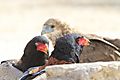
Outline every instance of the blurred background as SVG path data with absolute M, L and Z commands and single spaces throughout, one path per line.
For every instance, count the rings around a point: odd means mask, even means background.
M 120 0 L 0 0 L 0 62 L 1 60 L 12 59 L 18 59 L 22 56 L 24 48 L 28 41 L 37 35 L 40 35 L 42 24 L 43 26 L 44 22 L 50 18 L 55 18 L 59 19 L 68 24 L 72 27 L 74 27 L 78 29 L 83 33 L 92 33 L 97 34 L 101 36 L 104 36 L 114 38 L 120 38 Z

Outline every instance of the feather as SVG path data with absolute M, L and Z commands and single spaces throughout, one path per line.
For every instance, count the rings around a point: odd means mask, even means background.
M 83 34 L 79 31 L 72 28 L 70 28 L 70 26 L 65 23 L 64 23 L 57 19 L 51 18 L 49 19 L 44 23 L 44 27 L 47 26 L 52 26 L 50 25 L 54 26 L 53 29 L 55 29 L 51 32 L 45 33 L 50 40 L 52 41 L 53 45 L 55 45 L 55 41 L 58 40 L 56 39 L 67 34 L 72 33 L 78 33 L 83 36 L 84 36 L 89 39 L 91 43 L 90 46 L 86 47 L 83 48 L 83 51 L 81 55 L 83 55 L 80 58 L 82 63 L 83 62 L 89 62 L 104 61 L 110 61 L 119 60 L 120 56 L 119 57 L 118 53 L 120 53 L 120 48 L 118 44 L 116 44 L 109 40 L 107 40 L 101 37 L 94 34 Z M 113 57 L 111 57 L 111 55 L 114 56 L 114 60 Z M 116 52 L 117 50 L 117 53 Z
M 37 49 L 35 43 L 37 42 L 41 42 L 41 43 L 49 45 L 49 41 L 43 36 L 37 36 L 35 37 L 28 42 L 24 50 L 24 53 L 20 60 L 10 60 L 2 61 L 0 65 L 0 73 L 1 71 L 0 76 L 0 80 L 17 80 L 23 75 L 23 71 L 24 72 L 31 67 L 40 66 L 44 65 L 45 64 L 47 59 L 48 59 L 48 55 L 47 55 L 43 52 L 37 51 Z

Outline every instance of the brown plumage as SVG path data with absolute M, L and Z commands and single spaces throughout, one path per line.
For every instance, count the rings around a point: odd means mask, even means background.
M 110 42 L 111 43 L 115 45 L 119 48 L 120 48 L 120 39 L 116 39 L 104 38 L 105 40 Z
M 76 32 L 74 29 L 75 28 L 70 28 L 69 25 L 65 24 L 67 23 L 62 23 L 62 22 L 56 19 L 51 18 L 51 19 L 48 20 L 44 23 L 44 27 L 43 28 L 47 26 L 51 26 L 54 30 L 53 32 L 44 33 L 44 31 L 41 32 L 41 34 L 46 34 L 48 38 L 52 41 L 53 45 L 55 45 L 55 42 L 57 38 L 61 37 L 66 34 Z
M 91 43 L 92 44 L 88 47 L 85 47 L 83 50 L 82 54 L 81 55 L 81 62 L 88 62 L 103 61 L 110 61 L 119 60 L 120 58 L 119 54 L 120 54 L 118 46 L 115 46 L 117 45 L 111 43 L 108 41 L 103 39 L 103 38 L 96 35 L 90 34 L 85 34 L 87 35 L 80 33 L 81 32 L 75 30 L 75 29 L 70 28 L 67 24 L 63 23 L 57 19 L 56 19 L 50 18 L 52 19 L 48 19 L 45 23 L 42 31 L 42 34 L 46 34 L 48 38 L 52 41 L 53 45 L 55 45 L 55 43 L 56 39 L 66 34 L 71 33 L 78 33 L 82 35 L 83 35 L 89 39 L 90 39 Z M 48 27 L 50 28 L 52 29 L 50 29 L 45 32 L 45 31 Z

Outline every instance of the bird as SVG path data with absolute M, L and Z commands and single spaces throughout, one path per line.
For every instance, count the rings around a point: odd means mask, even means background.
M 53 45 L 55 45 L 55 42 L 57 38 L 61 37 L 66 34 L 73 33 L 73 32 L 76 33 L 76 30 L 74 28 L 70 28 L 69 25 L 68 25 L 65 23 L 63 23 L 57 19 L 51 18 L 49 19 L 44 23 L 42 28 L 41 35 L 45 35 L 44 34 L 51 40 Z
M 79 34 L 73 33 L 69 33 L 71 34 L 67 34 L 62 37 L 61 37 L 56 40 L 56 45 L 55 43 L 54 49 L 51 55 L 48 60 L 48 64 L 51 65 L 66 64 L 75 63 L 79 63 L 80 61 L 80 56 L 82 52 L 84 46 L 88 46 L 90 43 L 89 39 L 85 38 L 87 37 L 82 36 Z
M 90 43 L 90 41 L 86 38 L 85 37 L 80 35 L 80 34 L 73 33 L 71 34 L 64 35 L 64 36 L 57 39 L 55 44 L 54 49 L 52 53 L 48 59 L 47 66 L 50 65 L 66 64 L 75 63 L 79 63 L 80 60 L 79 59 L 80 56 L 83 48 L 84 46 L 88 46 Z
M 113 61 L 120 60 L 120 48 L 114 44 L 109 41 L 106 40 L 102 37 L 95 34 L 84 34 L 74 28 L 72 28 L 64 22 L 60 21 L 59 19 L 51 18 L 47 20 L 43 25 L 42 31 L 41 33 L 42 35 L 46 35 L 48 38 L 49 39 L 52 41 L 53 47 L 55 44 L 56 39 L 70 33 L 79 33 L 79 34 L 84 36 L 89 39 L 91 43 L 89 47 L 87 47 L 83 48 L 83 51 L 81 55 L 80 62 L 87 63 L 85 62 L 90 62 L 105 61 Z
M 25 71 L 27 71 L 27 69 L 31 68 L 29 67 L 41 66 L 45 64 L 46 64 L 46 62 L 48 58 L 49 54 L 48 51 L 49 53 L 48 49 L 49 43 L 48 39 L 44 36 L 36 36 L 30 40 L 25 47 L 24 52 L 24 53 L 21 58 L 21 59 L 17 61 L 15 60 L 16 61 L 14 64 L 14 60 L 12 61 L 13 60 L 8 60 L 1 62 L 0 67 L 0 73 L 1 71 L 0 76 L 0 80 L 14 80 L 18 79 L 22 76 Z M 4 75 L 5 73 L 5 77 Z
M 88 39 L 85 37 L 80 35 L 80 34 L 73 33 L 71 34 L 67 34 L 62 37 L 58 38 L 55 43 L 54 49 L 52 53 L 48 59 L 48 61 L 45 65 L 31 69 L 28 73 L 26 77 L 26 75 L 21 78 L 20 80 L 31 80 L 29 79 L 34 78 L 37 76 L 33 74 L 35 74 L 40 71 L 41 71 L 40 73 L 40 75 L 42 71 L 40 70 L 42 70 L 47 66 L 54 65 L 69 64 L 75 63 L 79 63 L 80 59 L 79 61 L 80 58 L 79 58 L 81 54 L 82 50 L 84 46 L 89 46 L 90 42 L 89 39 Z M 34 75 L 31 75 L 32 74 Z

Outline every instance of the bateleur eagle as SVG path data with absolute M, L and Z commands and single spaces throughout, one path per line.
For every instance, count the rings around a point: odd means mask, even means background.
M 24 50 L 24 54 L 23 55 L 19 61 L 14 63 L 14 59 L 12 63 L 12 60 L 9 60 L 1 62 L 0 67 L 0 73 L 1 71 L 0 76 L 0 80 L 15 80 L 20 78 L 23 74 L 23 72 L 25 72 L 28 68 L 37 66 L 41 66 L 45 64 L 46 64 L 46 60 L 48 59 L 49 53 L 48 55 L 48 50 L 49 42 L 47 38 L 43 36 L 37 36 L 35 37 L 27 43 L 27 44 Z
M 82 50 L 84 46 L 88 46 L 90 41 L 86 38 L 78 34 L 74 33 L 65 35 L 64 36 L 57 39 L 56 42 L 54 49 L 54 50 L 48 60 L 48 64 L 51 65 L 59 64 L 74 63 L 79 63 L 80 62 L 79 58 L 80 60 L 80 57 Z
M 54 49 L 51 55 L 48 59 L 48 62 L 43 66 L 41 66 L 31 70 L 31 71 L 28 73 L 33 74 L 37 72 L 40 71 L 46 67 L 46 66 L 53 65 L 65 64 L 78 63 L 80 62 L 79 58 L 81 54 L 82 50 L 84 46 L 88 46 L 89 44 L 89 40 L 83 36 L 79 35 L 81 34 L 71 33 L 73 34 L 69 34 L 62 36 L 64 37 L 61 37 L 56 40 L 56 45 L 55 43 Z
M 44 35 L 46 35 L 52 42 L 54 46 L 55 44 L 56 39 L 65 35 L 65 34 L 74 33 L 79 33 L 79 34 L 84 36 L 88 38 L 91 42 L 90 46 L 89 47 L 85 47 L 84 46 L 83 51 L 81 55 L 80 62 L 89 62 L 104 61 L 113 61 L 120 60 L 120 47 L 115 44 L 114 45 L 111 41 L 104 39 L 101 37 L 94 34 L 84 34 L 80 33 L 80 31 L 74 29 L 69 27 L 69 25 L 68 25 L 65 23 L 64 23 L 57 19 L 52 18 L 48 19 L 44 24 L 43 27 L 41 34 Z
M 40 66 L 44 65 L 46 61 L 47 60 L 49 55 L 48 52 L 48 48 L 49 42 L 46 37 L 42 36 L 37 36 L 35 37 L 31 40 L 29 41 L 24 50 L 24 53 L 20 60 L 17 64 L 14 64 L 14 66 L 24 72 L 29 68 L 31 67 Z

